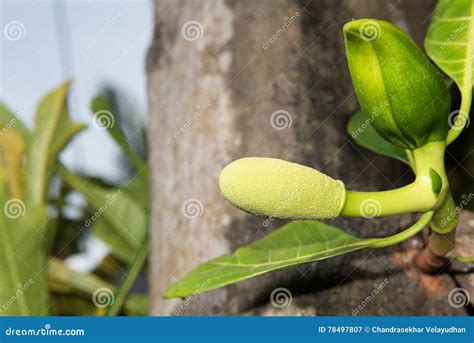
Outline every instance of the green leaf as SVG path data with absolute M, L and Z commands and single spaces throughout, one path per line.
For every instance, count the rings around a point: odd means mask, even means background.
M 111 254 L 122 262 L 127 263 L 132 255 L 134 251 L 135 247 L 129 243 L 129 240 L 119 234 L 117 229 L 104 217 L 99 217 L 96 222 L 93 223 L 92 230 L 92 234 L 104 242 L 109 246 L 111 250 Z
M 146 261 L 148 254 L 148 200 L 140 197 L 133 197 L 129 190 L 141 191 L 148 195 L 148 190 L 141 190 L 144 185 L 140 176 L 130 183 L 130 187 L 107 189 L 95 183 L 91 180 L 85 179 L 78 176 L 61 166 L 59 172 L 62 178 L 72 187 L 84 195 L 95 212 L 88 222 L 92 227 L 93 234 L 108 244 L 112 251 L 112 255 L 128 263 L 127 271 L 115 294 L 115 302 L 106 310 L 106 315 L 117 315 L 121 309 L 134 282 Z
M 38 229 L 47 224 L 46 209 L 29 207 L 22 218 L 14 219 L 8 218 L 1 213 L 0 218 L 0 305 L 0 315 L 48 315 L 49 299 L 44 272 L 47 254 Z M 1 201 L 2 205 L 6 203 Z
M 347 128 L 348 134 L 361 146 L 373 152 L 396 159 L 410 165 L 410 163 L 405 152 L 402 148 L 398 147 L 387 141 L 378 134 L 372 126 L 370 117 L 361 111 L 354 114 L 349 121 Z
M 26 153 L 26 149 L 30 141 L 30 133 L 17 116 L 7 108 L 4 104 L 0 102 L 0 150 L 4 155 L 4 161 L 5 175 L 10 191 L 10 195 L 15 198 L 22 198 L 24 190 L 24 157 Z
M 150 204 L 150 183 L 148 173 L 148 166 L 145 171 L 141 171 L 143 172 L 137 175 L 129 182 L 125 184 L 122 188 L 132 197 L 144 208 L 149 208 Z
M 5 181 L 0 171 L 0 203 L 1 207 L 0 216 L 0 315 L 48 315 L 49 301 L 45 277 L 43 272 L 46 260 L 46 253 L 42 236 L 45 227 L 49 227 L 46 208 L 42 206 L 26 206 L 24 202 L 19 199 L 11 198 L 7 195 Z M 0 154 L 0 163 L 2 159 Z M 3 168 L 2 162 L 0 168 Z
M 423 214 L 417 222 L 407 229 L 389 237 L 379 238 L 359 238 L 352 236 L 337 228 L 317 221 L 294 221 L 287 224 L 265 237 L 245 247 L 240 248 L 232 255 L 225 255 L 212 260 L 197 267 L 172 285 L 165 294 L 164 298 L 184 297 L 210 290 L 253 277 L 271 271 L 324 259 L 369 247 L 374 248 L 381 248 L 396 244 L 409 238 L 421 231 L 430 221 L 433 216 L 433 211 Z
M 147 168 L 145 162 L 133 149 L 129 143 L 124 133 L 116 121 L 115 122 L 113 107 L 109 100 L 104 96 L 96 96 L 93 100 L 91 104 L 91 109 L 96 117 L 95 120 L 100 120 L 101 115 L 106 116 L 111 118 L 107 118 L 109 125 L 107 125 L 107 129 L 110 134 L 135 168 L 137 172 L 141 174 L 143 170 Z
M 31 134 L 26 126 L 22 122 L 19 117 L 12 112 L 4 103 L 0 102 L 0 131 L 5 132 L 9 130 L 15 130 L 23 137 L 24 141 L 28 144 L 30 139 Z
M 80 131 L 86 127 L 84 125 L 72 122 L 69 117 L 66 100 L 70 82 L 66 82 L 51 92 L 42 99 L 38 107 L 37 114 L 35 120 L 35 128 L 31 136 L 33 144 L 29 145 L 28 156 L 26 164 L 26 172 L 28 176 L 26 188 L 27 202 L 38 204 L 46 202 L 49 181 L 52 173 L 57 162 L 58 155 L 68 142 Z
M 224 255 L 199 266 L 188 274 L 182 279 L 173 284 L 164 296 L 165 298 L 184 297 L 213 289 L 262 274 L 271 271 L 300 264 L 324 259 L 368 247 L 378 239 L 363 239 L 352 236 L 337 228 L 317 221 L 293 221 L 267 236 L 245 247 L 240 248 L 232 255 Z
M 473 65 L 474 43 L 474 2 L 471 0 L 460 0 L 456 1 L 446 0 L 439 0 L 425 40 L 425 47 L 428 55 L 438 66 L 445 74 L 452 78 L 459 88 L 462 96 L 461 107 L 456 118 L 449 117 L 450 128 L 446 141 L 448 145 L 454 141 L 460 134 L 464 128 L 469 122 L 469 114 L 471 106 L 473 81 L 474 81 Z
M 428 30 L 425 40 L 425 45 L 426 51 L 430 58 L 437 64 L 439 68 L 456 82 L 462 92 L 470 92 L 474 81 L 473 68 L 474 36 L 474 2 L 471 0 L 460 0 L 456 1 L 448 0 L 439 0 L 435 10 L 433 18 Z
M 58 171 L 62 179 L 77 191 L 83 194 L 86 198 L 90 206 L 95 212 L 92 217 L 88 219 L 89 223 L 93 228 L 93 233 L 96 233 L 94 228 L 98 223 L 98 236 L 106 241 L 115 252 L 128 246 L 131 250 L 128 249 L 124 252 L 120 252 L 119 258 L 127 257 L 127 261 L 131 258 L 131 254 L 125 255 L 127 253 L 132 252 L 141 247 L 141 242 L 145 239 L 148 229 L 148 214 L 146 209 L 142 207 L 138 201 L 130 195 L 127 188 L 123 188 L 119 189 L 115 188 L 109 189 L 99 185 L 91 180 L 81 177 L 73 173 L 63 166 L 59 166 Z

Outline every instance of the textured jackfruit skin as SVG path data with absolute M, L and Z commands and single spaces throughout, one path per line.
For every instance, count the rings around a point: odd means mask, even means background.
M 283 219 L 328 219 L 338 217 L 343 207 L 345 199 L 345 186 L 343 182 L 332 178 L 314 169 L 294 163 L 278 159 L 268 158 L 251 157 L 237 160 L 226 166 L 222 171 L 219 178 L 219 183 L 222 194 L 235 206 L 248 212 L 259 215 Z

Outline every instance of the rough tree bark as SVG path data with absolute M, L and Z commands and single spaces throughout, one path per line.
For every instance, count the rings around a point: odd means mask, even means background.
M 147 61 L 150 113 L 149 141 L 151 152 L 153 194 L 151 271 L 152 315 L 188 314 L 211 315 L 223 314 L 348 315 L 369 296 L 377 285 L 384 283 L 386 287 L 357 314 L 412 315 L 465 314 L 465 310 L 448 306 L 447 293 L 456 285 L 448 275 L 434 277 L 422 275 L 412 266 L 413 255 L 422 243 L 422 236 L 400 247 L 360 252 L 266 275 L 197 296 L 184 303 L 180 300 L 163 300 L 162 295 L 169 284 L 200 263 L 237 248 L 264 235 L 282 224 L 277 220 L 266 226 L 264 220 L 235 209 L 221 197 L 217 183 L 219 171 L 230 161 L 246 156 L 264 156 L 280 158 L 311 166 L 345 182 L 352 189 L 378 190 L 398 186 L 410 180 L 409 172 L 401 164 L 358 148 L 345 133 L 345 124 L 358 107 L 345 61 L 342 26 L 353 18 L 372 17 L 387 19 L 412 32 L 418 39 L 422 38 L 433 5 L 433 1 L 392 1 L 362 0 L 276 1 L 254 0 L 227 1 L 209 0 L 156 0 L 156 26 Z M 338 219 L 334 223 L 354 234 L 383 236 L 393 233 L 414 219 L 406 216 L 367 221 L 354 219 Z M 293 302 L 285 308 L 271 307 L 268 294 L 277 287 L 285 287 L 292 293 Z M 272 121 L 272 113 L 277 113 L 283 121 Z

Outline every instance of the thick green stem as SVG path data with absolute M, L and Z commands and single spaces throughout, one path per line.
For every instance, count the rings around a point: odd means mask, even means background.
M 455 231 L 457 227 L 459 219 L 459 211 L 455 204 L 450 191 L 447 176 L 445 171 L 443 158 L 438 165 L 432 165 L 432 167 L 437 173 L 441 179 L 442 185 L 439 201 L 436 206 L 434 215 L 430 223 L 432 230 L 429 240 L 426 247 L 417 258 L 417 264 L 421 270 L 430 273 L 436 273 L 444 267 L 448 261 L 446 255 L 455 247 Z
M 426 212 L 432 210 L 438 202 L 438 194 L 433 191 L 433 182 L 431 176 L 431 168 L 440 176 L 443 186 L 447 185 L 447 180 L 444 165 L 444 156 L 445 146 L 444 142 L 433 142 L 412 151 L 413 167 L 416 177 L 414 182 L 406 186 L 396 189 L 378 192 L 367 192 L 347 191 L 345 204 L 341 214 L 345 216 L 369 218 L 379 216 L 385 216 L 401 214 L 413 212 Z

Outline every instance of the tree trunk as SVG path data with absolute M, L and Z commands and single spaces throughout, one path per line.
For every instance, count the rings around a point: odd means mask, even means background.
M 419 20 L 431 14 L 432 1 L 406 2 L 322 0 L 318 1 L 260 0 L 223 1 L 215 0 L 156 0 L 156 25 L 147 63 L 150 110 L 149 140 L 153 190 L 151 272 L 152 315 L 305 314 L 329 315 L 352 314 L 380 282 L 388 285 L 385 289 L 355 314 L 373 315 L 377 314 L 394 315 L 464 314 L 464 310 L 447 306 L 447 294 L 455 285 L 448 276 L 432 277 L 421 275 L 412 265 L 415 244 L 422 244 L 419 239 L 395 248 L 363 251 L 265 275 L 193 297 L 188 300 L 163 300 L 162 295 L 170 284 L 200 263 L 229 252 L 262 236 L 282 225 L 280 221 L 269 222 L 234 208 L 220 194 L 217 182 L 219 173 L 227 163 L 245 156 L 261 156 L 281 158 L 313 167 L 345 182 L 349 189 L 378 190 L 391 188 L 410 181 L 409 171 L 399 163 L 363 150 L 355 145 L 345 132 L 347 121 L 358 108 L 346 63 L 342 30 L 343 24 L 355 18 L 368 17 L 387 19 L 422 38 L 428 20 Z M 358 236 L 382 236 L 391 234 L 413 221 L 413 216 L 368 220 L 338 218 L 334 224 Z M 269 306 L 269 294 L 278 287 L 286 287 L 294 299 L 284 308 Z

